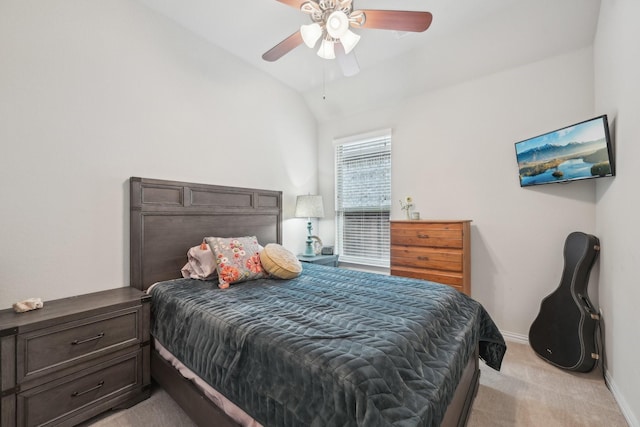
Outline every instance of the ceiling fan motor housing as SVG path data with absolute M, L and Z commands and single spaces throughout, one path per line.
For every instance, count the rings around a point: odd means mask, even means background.
M 349 30 L 351 24 L 359 26 L 364 23 L 364 13 L 360 11 L 353 11 L 352 0 L 309 0 L 301 5 L 300 9 L 304 13 L 309 14 L 314 23 L 307 25 L 302 25 L 300 29 L 303 41 L 308 47 L 313 48 L 319 39 L 322 38 L 322 42 L 317 54 L 324 59 L 335 59 L 334 44 L 340 42 L 344 48 L 345 53 L 350 53 L 361 37 Z
M 342 12 L 347 19 L 347 24 L 353 24 L 357 26 L 363 26 L 366 19 L 364 13 L 360 11 L 357 11 L 352 15 L 353 9 L 352 0 L 318 0 L 320 1 L 311 0 L 302 4 L 301 9 L 302 12 L 310 15 L 312 21 L 319 24 L 323 27 L 326 27 L 326 23 L 330 20 L 332 15 L 336 12 Z

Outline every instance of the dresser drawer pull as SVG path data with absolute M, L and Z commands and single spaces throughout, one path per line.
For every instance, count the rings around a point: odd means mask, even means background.
M 429 257 L 425 256 L 418 256 L 417 259 L 421 261 L 428 261 L 429 259 Z
M 71 397 L 78 397 L 80 396 L 99 389 L 104 386 L 104 381 L 100 381 L 97 385 L 93 387 L 81 392 L 77 392 L 77 391 L 71 394 Z
M 75 340 L 71 342 L 71 345 L 77 345 L 100 339 L 106 335 L 104 334 L 106 333 L 102 332 L 97 335 L 97 336 L 82 340 Z
M 429 237 L 429 235 L 427 234 L 420 234 L 416 236 L 419 238 L 424 239 L 428 239 Z

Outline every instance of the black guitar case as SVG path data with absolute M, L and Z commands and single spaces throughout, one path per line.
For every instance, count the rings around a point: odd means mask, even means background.
M 588 297 L 587 288 L 591 269 L 599 254 L 599 238 L 580 232 L 572 232 L 566 239 L 564 249 L 564 259 L 565 263 L 560 284 L 556 290 L 542 300 L 539 313 L 529 329 L 529 341 L 532 348 L 538 355 L 552 364 L 565 369 L 583 372 L 591 371 L 595 367 L 596 361 L 599 357 L 596 349 L 595 332 L 599 317 Z

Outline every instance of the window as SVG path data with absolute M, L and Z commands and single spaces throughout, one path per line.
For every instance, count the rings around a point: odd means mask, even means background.
M 388 267 L 390 239 L 389 234 L 389 224 L 391 205 L 391 129 L 378 132 L 336 140 L 335 152 L 336 164 L 336 215 L 337 245 L 341 261 L 375 266 Z

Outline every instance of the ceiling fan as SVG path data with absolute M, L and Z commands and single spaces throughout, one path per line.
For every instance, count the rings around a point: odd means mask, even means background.
M 359 71 L 358 63 L 352 50 L 360 40 L 360 36 L 351 31 L 349 27 L 358 28 L 394 30 L 408 32 L 423 32 L 429 27 L 432 21 L 432 14 L 428 12 L 388 10 L 354 10 L 352 0 L 276 0 L 282 3 L 300 10 L 311 17 L 312 23 L 307 25 L 302 25 L 300 29 L 262 55 L 263 60 L 274 62 L 295 48 L 303 43 L 312 49 L 321 40 L 317 55 L 326 59 L 337 59 L 345 75 L 349 76 L 355 74 Z

